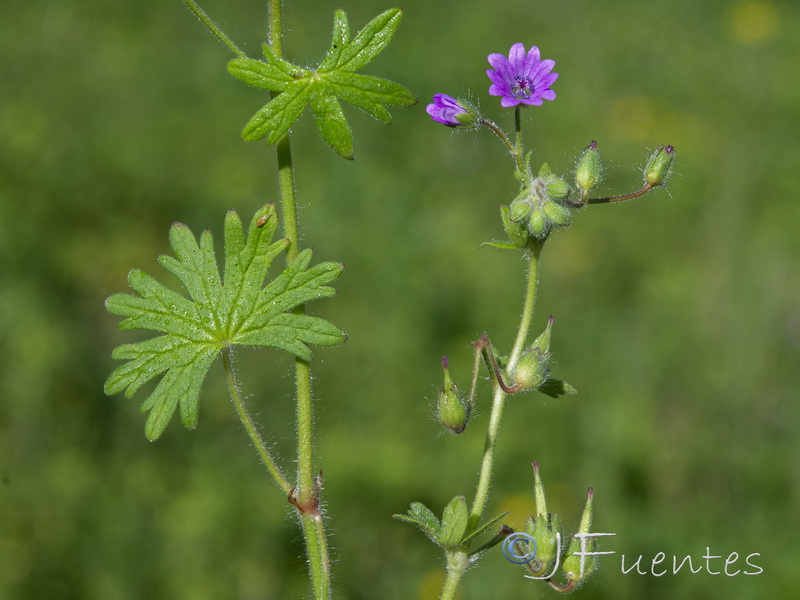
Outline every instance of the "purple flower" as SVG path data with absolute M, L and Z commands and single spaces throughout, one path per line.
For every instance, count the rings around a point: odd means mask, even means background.
M 433 103 L 427 105 L 426 110 L 433 120 L 451 127 L 456 127 L 464 124 L 457 118 L 461 115 L 465 115 L 470 111 L 449 95 L 439 93 L 434 95 L 433 99 Z
M 558 73 L 551 73 L 556 61 L 550 60 L 541 60 L 539 48 L 534 46 L 526 53 L 524 45 L 516 42 L 510 49 L 508 58 L 502 54 L 496 53 L 488 55 L 488 61 L 494 69 L 486 70 L 487 75 L 492 82 L 489 91 L 489 95 L 502 96 L 501 104 L 504 108 L 521 104 L 542 105 L 544 100 L 555 100 L 556 94 L 550 87 L 558 77 Z

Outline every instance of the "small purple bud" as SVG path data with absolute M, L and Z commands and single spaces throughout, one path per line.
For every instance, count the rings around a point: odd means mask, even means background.
M 426 110 L 433 120 L 451 127 L 464 127 L 477 128 L 480 120 L 480 116 L 472 105 L 465 101 L 458 100 L 448 95 L 439 93 L 434 95 L 433 99 L 433 103 L 427 105 Z

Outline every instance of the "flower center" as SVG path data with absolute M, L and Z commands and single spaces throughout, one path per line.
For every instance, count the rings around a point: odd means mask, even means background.
M 531 80 L 525 77 L 516 76 L 513 81 L 511 88 L 511 92 L 514 97 L 520 99 L 525 99 L 529 98 L 533 91 L 533 86 Z

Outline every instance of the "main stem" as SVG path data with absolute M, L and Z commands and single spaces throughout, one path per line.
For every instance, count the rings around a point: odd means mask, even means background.
M 530 327 L 535 307 L 539 270 L 539 259 L 545 240 L 534 239 L 528 250 L 529 265 L 527 283 L 523 308 L 520 324 L 514 344 L 507 364 L 506 371 L 507 380 L 512 376 L 525 345 Z
M 297 400 L 297 486 L 294 492 L 294 503 L 298 510 L 305 540 L 315 600 L 328 600 L 330 596 L 330 565 L 323 519 L 319 507 L 319 485 L 315 482 L 313 460 L 313 412 L 311 392 L 311 375 L 309 362 L 295 358 L 295 376 Z M 287 264 L 291 264 L 299 254 L 299 226 L 295 190 L 295 181 L 290 142 L 288 133 L 277 142 L 278 175 L 285 236 L 290 240 L 287 249 Z M 269 24 L 269 42 L 272 52 L 279 58 L 283 56 L 282 39 L 282 0 L 268 0 Z M 302 305 L 293 310 L 296 314 L 304 314 L 306 308 Z
M 494 381 L 492 406 L 485 444 L 478 484 L 469 519 L 467 531 L 471 532 L 478 528 L 488 499 L 498 437 L 506 395 L 497 381 Z M 516 338 L 504 375 L 507 381 L 511 381 L 515 368 L 526 342 L 535 307 L 539 270 L 539 258 L 544 241 L 535 240 L 528 252 L 529 259 L 526 288 L 522 314 Z M 440 600 L 453 600 L 461 578 L 469 565 L 469 561 L 466 549 L 459 549 L 451 552 L 448 558 L 447 575 Z

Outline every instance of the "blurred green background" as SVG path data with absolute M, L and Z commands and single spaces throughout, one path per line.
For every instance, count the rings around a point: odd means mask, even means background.
M 564 175 L 588 141 L 598 139 L 608 171 L 603 193 L 633 190 L 650 149 L 670 142 L 679 152 L 670 186 L 631 203 L 587 208 L 545 248 L 536 330 L 554 313 L 556 371 L 581 393 L 555 401 L 538 394 L 513 398 L 506 412 L 489 511 L 513 510 L 512 525 L 533 509 L 530 461 L 539 460 L 552 509 L 576 524 L 588 485 L 595 488 L 595 529 L 618 534 L 603 547 L 616 552 L 578 595 L 587 599 L 790 597 L 800 584 L 798 395 L 800 347 L 800 206 L 797 181 L 800 162 L 800 4 L 789 0 L 555 1 L 406 0 L 404 20 L 394 42 L 365 72 L 394 78 L 414 90 L 421 102 L 386 127 L 353 109 L 346 109 L 355 131 L 355 162 L 342 161 L 320 141 L 307 114 L 292 131 L 304 234 L 319 259 L 346 262 L 337 297 L 312 307 L 350 333 L 344 348 L 317 351 L 315 365 L 319 464 L 324 468 L 337 598 L 424 600 L 438 597 L 443 558 L 421 534 L 389 517 L 419 499 L 439 512 L 452 495 L 473 493 L 488 412 L 485 390 L 474 419 L 463 436 L 444 435 L 431 414 L 444 353 L 465 387 L 472 358 L 468 343 L 486 330 L 501 348 L 510 345 L 520 308 L 523 264 L 515 254 L 476 246 L 502 235 L 496 208 L 515 194 L 509 159 L 488 132 L 453 132 L 428 120 L 423 108 L 434 93 L 469 94 L 498 123 L 511 129 L 511 114 L 486 94 L 486 55 L 522 40 L 558 63 L 557 101 L 527 111 L 524 122 L 536 165 L 546 160 Z M 0 25 L 0 308 L 0 597 L 28 599 L 287 599 L 309 597 L 301 540 L 286 500 L 267 479 L 233 411 L 216 364 L 202 396 L 199 430 L 187 433 L 176 421 L 156 444 L 146 442 L 138 403 L 145 399 L 103 396 L 113 346 L 133 340 L 102 307 L 107 295 L 127 289 L 125 274 L 134 265 L 161 276 L 155 256 L 169 251 L 166 233 L 173 220 L 219 231 L 227 208 L 246 215 L 276 196 L 274 148 L 239 141 L 241 127 L 265 98 L 226 74 L 227 53 L 177 0 L 109 0 L 103 3 L 5 0 Z M 239 353 L 240 377 L 254 411 L 288 470 L 293 447 L 290 361 L 275 351 Z M 760 553 L 761 575 L 622 575 L 619 556 L 702 556 L 708 547 L 713 555 Z M 314 65 L 326 48 L 335 0 L 291 0 L 286 7 L 287 58 Z M 465 577 L 463 599 L 557 596 L 527 579 L 497 551 Z M 202 6 L 253 56 L 266 34 L 263 2 L 206 0 Z M 364 1 L 345 3 L 354 30 L 390 5 Z

